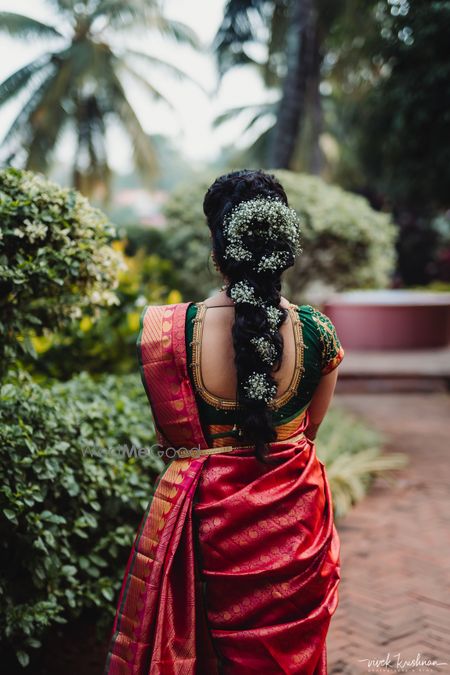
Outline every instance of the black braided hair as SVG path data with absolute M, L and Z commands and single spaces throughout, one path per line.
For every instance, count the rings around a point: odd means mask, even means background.
M 245 169 L 232 172 L 217 178 L 207 191 L 203 203 L 203 209 L 212 238 L 212 250 L 216 263 L 227 281 L 227 296 L 232 298 L 234 289 L 243 282 L 254 291 L 255 296 L 263 300 L 260 306 L 244 302 L 235 302 L 235 319 L 232 331 L 237 376 L 236 409 L 236 424 L 242 439 L 255 446 L 255 456 L 264 463 L 271 463 L 267 443 L 274 441 L 277 437 L 270 404 L 264 400 L 252 398 L 245 386 L 253 372 L 262 373 L 276 392 L 276 384 L 273 373 L 280 369 L 283 350 L 283 339 L 279 329 L 288 316 L 286 308 L 280 307 L 281 291 L 281 273 L 294 264 L 295 254 L 282 238 L 272 237 L 269 241 L 260 234 L 269 225 L 259 220 L 243 240 L 246 249 L 250 250 L 255 260 L 281 250 L 286 257 L 284 269 L 256 271 L 255 265 L 226 255 L 227 235 L 225 224 L 232 210 L 243 202 L 260 198 L 276 199 L 288 207 L 288 200 L 285 191 L 275 176 L 260 170 Z M 251 338 L 262 338 L 273 354 L 271 364 L 264 360 Z M 279 319 L 277 326 L 269 321 L 268 308 L 278 309 Z

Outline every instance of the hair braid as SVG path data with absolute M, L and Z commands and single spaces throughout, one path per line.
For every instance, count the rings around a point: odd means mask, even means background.
M 277 388 L 273 373 L 280 369 L 283 352 L 283 340 L 280 329 L 287 316 L 287 311 L 280 306 L 282 272 L 293 264 L 298 250 L 298 224 L 295 212 L 288 207 L 288 201 L 284 189 L 275 177 L 260 170 L 241 170 L 219 177 L 208 190 L 204 199 L 203 208 L 212 236 L 214 257 L 221 271 L 228 280 L 226 293 L 235 303 L 235 319 L 232 330 L 237 378 L 237 425 L 243 438 L 255 445 L 256 456 L 263 462 L 269 462 L 266 444 L 276 439 L 277 435 L 274 427 L 271 402 L 276 396 Z

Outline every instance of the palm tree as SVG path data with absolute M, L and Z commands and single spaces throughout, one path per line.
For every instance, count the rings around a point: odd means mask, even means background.
M 181 69 L 155 56 L 126 47 L 116 48 L 113 42 L 118 33 L 142 27 L 150 34 L 156 32 L 181 43 L 199 46 L 195 33 L 183 23 L 163 17 L 160 0 L 79 0 L 76 4 L 70 0 L 47 0 L 58 14 L 52 26 L 29 17 L 7 12 L 0 12 L 0 29 L 17 38 L 57 39 L 58 48 L 50 51 L 16 71 L 0 84 L 0 106 L 25 90 L 29 94 L 28 99 L 4 137 L 2 147 L 6 163 L 19 162 L 31 170 L 46 171 L 50 165 L 55 147 L 63 131 L 70 127 L 76 134 L 77 148 L 73 164 L 73 184 L 88 195 L 98 186 L 108 186 L 110 173 L 106 143 L 106 129 L 111 120 L 118 121 L 132 142 L 136 168 L 149 178 L 157 172 L 156 152 L 151 140 L 143 128 L 128 98 L 124 78 L 129 77 L 146 89 L 154 100 L 159 100 L 172 107 L 168 99 L 139 72 L 138 63 L 150 69 L 165 69 L 172 77 L 189 78 Z
M 269 164 L 274 168 L 290 168 L 291 163 L 299 133 L 306 114 L 308 86 L 312 77 L 314 64 L 317 59 L 314 52 L 317 47 L 315 37 L 317 25 L 317 18 L 314 0 L 296 0 L 291 3 L 290 25 L 287 34 L 286 74 L 283 84 L 283 89 L 279 104 L 276 122 L 271 140 L 271 149 L 269 155 Z
M 259 71 L 266 87 L 278 89 L 279 94 L 277 102 L 258 104 L 230 109 L 216 119 L 217 125 L 244 113 L 254 113 L 246 128 L 250 128 L 262 118 L 266 122 L 264 131 L 247 151 L 247 155 L 272 168 L 292 168 L 292 164 L 316 174 L 321 173 L 323 166 L 323 157 L 318 143 L 323 126 L 322 99 L 319 89 L 324 58 L 333 36 L 341 25 L 342 19 L 361 15 L 361 10 L 354 0 L 338 0 L 332 4 L 325 0 L 228 0 L 225 8 L 223 21 L 214 39 L 213 48 L 216 52 L 220 78 L 231 68 L 250 64 Z M 263 43 L 267 48 L 267 56 L 264 63 L 258 63 L 246 52 L 246 46 L 253 42 Z

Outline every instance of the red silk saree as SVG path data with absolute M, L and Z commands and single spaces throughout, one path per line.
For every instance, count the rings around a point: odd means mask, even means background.
M 248 673 L 316 675 L 327 675 L 326 636 L 331 618 L 337 606 L 340 575 L 340 543 L 333 519 L 331 495 L 324 466 L 316 455 L 314 443 L 302 435 L 308 421 L 308 410 L 291 437 L 271 443 L 271 452 L 278 464 L 261 465 L 248 447 L 237 448 L 231 452 L 170 460 L 159 475 L 149 507 L 143 518 L 128 561 L 117 608 L 105 670 L 108 675 L 244 675 Z M 163 447 L 207 448 L 187 367 L 184 326 L 188 303 L 164 306 L 149 306 L 144 310 L 139 345 L 142 376 L 158 432 L 158 441 Z

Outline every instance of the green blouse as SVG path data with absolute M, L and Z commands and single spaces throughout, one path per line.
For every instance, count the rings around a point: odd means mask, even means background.
M 298 317 L 300 321 L 303 350 L 302 370 L 297 387 L 288 397 L 287 402 L 274 410 L 273 417 L 276 426 L 283 424 L 294 418 L 308 406 L 323 373 L 328 372 L 338 366 L 344 355 L 344 351 L 337 335 L 335 327 L 329 318 L 311 305 L 302 305 L 296 307 Z M 195 393 L 201 421 L 203 425 L 221 425 L 234 424 L 234 409 L 228 410 L 211 404 L 197 387 L 193 371 L 193 344 L 195 320 L 199 310 L 199 305 L 193 303 L 188 307 L 186 319 L 186 347 L 189 372 Z

